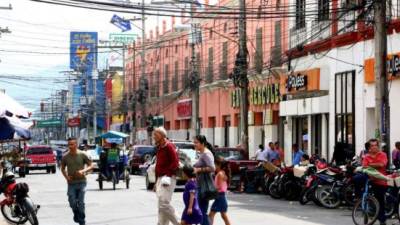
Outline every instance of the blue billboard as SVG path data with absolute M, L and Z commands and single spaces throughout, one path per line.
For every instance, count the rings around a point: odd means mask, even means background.
M 74 70 L 85 72 L 91 74 L 93 69 L 97 68 L 97 50 L 98 36 L 97 32 L 70 32 L 70 68 Z

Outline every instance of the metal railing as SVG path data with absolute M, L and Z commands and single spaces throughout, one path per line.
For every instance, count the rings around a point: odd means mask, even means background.
M 304 43 L 307 38 L 307 30 L 306 26 L 299 28 L 295 26 L 296 27 L 291 28 L 290 31 L 290 48 L 294 48 L 298 46 L 299 45 L 304 44 Z

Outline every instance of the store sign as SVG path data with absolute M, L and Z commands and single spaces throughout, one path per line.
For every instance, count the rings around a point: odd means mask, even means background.
M 297 90 L 304 89 L 306 88 L 308 83 L 307 82 L 307 76 L 303 74 L 299 74 L 295 75 L 289 75 L 286 82 L 286 88 L 288 92 L 292 91 L 293 90 Z
M 191 118 L 192 116 L 192 100 L 190 99 L 184 99 L 186 100 L 182 100 L 178 101 L 177 108 L 178 117 L 181 118 Z
M 392 75 L 393 76 L 397 76 L 400 71 L 400 57 L 397 53 L 396 55 L 392 55 L 391 57 L 388 57 L 387 63 L 387 67 L 388 73 Z
M 280 94 L 279 85 L 278 83 L 276 84 L 270 84 L 263 86 L 251 87 L 249 91 L 249 97 L 250 105 L 256 105 L 254 106 L 269 104 L 279 103 L 280 99 Z M 235 108 L 240 107 L 241 97 L 241 93 L 240 89 L 235 89 L 231 94 L 231 107 Z
M 80 118 L 78 117 L 74 117 L 76 118 L 72 118 L 68 119 L 67 123 L 68 127 L 79 127 L 80 125 Z
M 62 123 L 61 120 L 55 119 L 52 119 L 48 120 L 41 120 L 37 121 L 37 128 L 41 128 L 54 127 L 61 126 Z

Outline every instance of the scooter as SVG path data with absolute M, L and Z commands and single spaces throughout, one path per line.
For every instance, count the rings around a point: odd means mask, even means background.
M 1 212 L 6 220 L 14 224 L 24 224 L 29 221 L 30 225 L 37 225 L 39 224 L 37 216 L 37 213 L 40 207 L 39 205 L 35 205 L 31 199 L 28 194 L 29 190 L 29 186 L 25 183 L 16 183 L 14 174 L 11 172 L 6 172 L 0 182 L 0 194 L 4 193 L 5 198 L 0 203 Z

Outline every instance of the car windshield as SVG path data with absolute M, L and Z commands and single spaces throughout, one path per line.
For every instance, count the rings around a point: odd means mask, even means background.
M 52 150 L 51 149 L 51 148 L 42 147 L 38 147 L 36 148 L 29 148 L 27 152 L 28 155 L 32 155 L 49 154 L 53 154 Z
M 175 146 L 179 149 L 194 149 L 194 144 L 190 143 L 174 143 Z
M 146 147 L 138 147 L 136 151 L 135 152 L 136 155 L 141 155 L 148 152 L 154 151 L 154 147 L 153 146 L 150 146 Z
M 243 159 L 242 155 L 241 155 L 240 151 L 236 150 L 224 150 L 220 151 L 216 151 L 216 156 L 218 157 L 222 157 L 226 160 L 239 160 Z
M 179 155 L 180 161 L 184 163 L 185 164 L 189 165 L 193 165 L 197 160 L 199 158 L 198 154 L 195 150 L 191 149 L 179 149 Z

